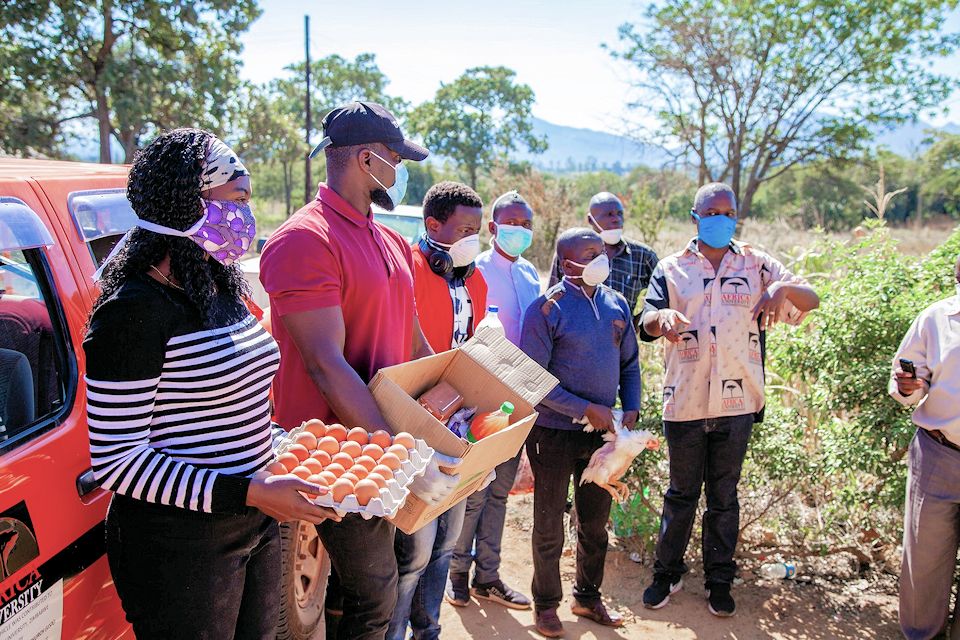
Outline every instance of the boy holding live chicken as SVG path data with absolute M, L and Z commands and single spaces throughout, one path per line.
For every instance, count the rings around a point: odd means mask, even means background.
M 580 228 L 564 232 L 557 241 L 557 253 L 564 278 L 536 300 L 525 313 L 520 348 L 561 382 L 538 406 L 539 417 L 527 441 L 527 453 L 534 476 L 534 528 L 532 537 L 534 564 L 533 593 L 537 631 L 547 637 L 559 637 L 564 633 L 557 611 L 563 596 L 559 565 L 564 540 L 563 521 L 570 478 L 574 478 L 574 499 L 577 516 L 577 564 L 572 613 L 609 627 L 623 626 L 622 617 L 604 607 L 600 594 L 608 539 L 606 530 L 612 499 L 608 491 L 593 483 L 580 484 L 581 476 L 595 451 L 603 445 L 602 432 L 614 429 L 613 409 L 619 391 L 624 427 L 635 428 L 639 413 L 641 387 L 637 340 L 632 323 L 632 311 L 624 297 L 603 284 L 609 274 L 609 262 L 599 235 L 590 229 Z M 584 419 L 598 430 L 588 433 L 583 430 Z

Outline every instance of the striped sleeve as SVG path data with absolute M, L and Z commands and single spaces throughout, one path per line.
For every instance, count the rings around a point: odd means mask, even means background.
M 149 444 L 150 426 L 159 378 L 131 381 L 103 381 L 87 378 L 87 405 L 92 467 L 97 480 L 103 488 L 133 498 L 195 511 L 243 513 L 249 479 L 226 475 L 176 460 L 153 449 Z
M 137 499 L 203 512 L 241 513 L 245 508 L 248 479 L 231 476 L 173 459 L 150 446 L 151 426 L 159 381 L 163 368 L 167 341 L 172 331 L 171 318 L 176 311 L 146 290 L 131 287 L 120 292 L 99 307 L 91 318 L 83 346 L 86 357 L 87 408 L 92 468 L 96 478 L 103 488 Z

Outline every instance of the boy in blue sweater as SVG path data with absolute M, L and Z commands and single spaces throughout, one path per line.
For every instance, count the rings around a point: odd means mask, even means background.
M 603 284 L 609 273 L 609 264 L 600 236 L 590 229 L 580 228 L 564 232 L 557 241 L 557 251 L 564 277 L 529 307 L 524 316 L 521 349 L 561 381 L 537 408 L 540 416 L 525 445 L 534 475 L 533 593 L 537 631 L 547 637 L 560 637 L 564 631 L 556 611 L 563 596 L 559 565 L 564 537 L 563 520 L 571 475 L 573 479 L 578 528 L 577 563 L 573 613 L 607 626 L 622 627 L 622 617 L 604 607 L 600 595 L 608 539 L 606 531 L 612 496 L 593 482 L 580 487 L 579 479 L 595 450 L 603 445 L 602 431 L 614 429 L 612 409 L 619 393 L 626 428 L 636 427 L 640 402 L 640 375 L 637 340 L 632 325 L 632 312 L 624 297 Z M 583 432 L 584 417 L 598 430 L 590 433 Z

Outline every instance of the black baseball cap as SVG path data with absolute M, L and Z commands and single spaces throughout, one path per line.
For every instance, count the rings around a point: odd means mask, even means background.
M 405 139 L 396 118 L 382 105 L 371 102 L 353 102 L 332 110 L 322 120 L 324 138 L 312 151 L 310 157 L 314 157 L 327 147 L 341 147 L 372 143 L 381 143 L 400 155 L 403 159 L 422 161 L 429 155 L 429 151 L 423 147 Z

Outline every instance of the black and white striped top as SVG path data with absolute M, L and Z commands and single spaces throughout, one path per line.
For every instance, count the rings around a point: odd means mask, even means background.
M 277 344 L 238 300 L 223 299 L 225 325 L 214 329 L 203 328 L 198 311 L 184 294 L 145 277 L 129 280 L 94 313 L 83 345 L 87 360 L 87 406 L 93 471 L 102 487 L 130 497 L 196 511 L 242 513 L 250 477 L 272 458 L 273 440 L 278 434 L 271 425 L 268 393 L 280 360 Z

